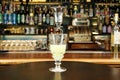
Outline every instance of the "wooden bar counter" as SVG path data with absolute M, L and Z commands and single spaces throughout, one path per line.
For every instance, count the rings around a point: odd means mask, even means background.
M 66 68 L 67 70 L 64 72 L 51 72 L 50 73 L 49 68 L 54 67 L 54 62 L 50 61 L 47 61 L 43 62 L 35 62 L 23 64 L 15 65 L 11 65 L 3 67 L 0 68 L 0 79 L 3 80 L 120 80 L 120 70 L 117 68 L 112 68 L 108 66 L 100 64 L 96 64 L 84 62 L 79 62 L 67 61 L 63 61 L 61 66 Z
M 63 61 L 74 61 L 83 62 L 87 62 L 99 64 L 105 64 L 116 67 L 120 67 L 120 59 L 113 59 L 113 53 L 112 53 L 109 51 L 66 51 L 66 55 L 65 53 Z M 53 61 L 52 55 L 51 55 L 50 51 L 27 51 L 17 52 L 13 51 L 15 52 L 1 52 L 0 55 L 0 63 L 1 65 L 16 64 L 24 63 L 33 62 L 48 61 Z M 119 55 L 120 57 L 120 54 Z

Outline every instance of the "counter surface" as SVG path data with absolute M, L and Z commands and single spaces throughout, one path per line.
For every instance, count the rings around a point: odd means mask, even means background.
M 49 71 L 49 68 L 54 67 L 54 62 L 49 61 L 47 62 L 38 62 L 28 63 L 24 64 L 12 65 L 5 67 L 0 68 L 0 79 L 3 80 L 120 80 L 120 70 L 116 68 L 112 68 L 107 66 L 108 65 L 96 64 L 83 62 L 79 62 L 63 61 L 61 66 L 67 68 L 67 71 L 62 73 L 54 73 Z
M 120 59 L 113 59 L 113 54 L 111 52 L 107 51 L 66 51 L 66 55 L 65 53 L 63 61 L 70 61 L 85 62 L 95 63 L 102 64 L 120 64 Z M 27 51 L 29 52 L 6 52 L 0 53 L 0 64 L 15 64 L 24 63 L 33 62 L 48 61 L 53 61 L 52 54 L 51 56 L 50 51 L 35 51 L 37 52 L 31 51 Z M 120 58 L 120 53 L 119 56 Z

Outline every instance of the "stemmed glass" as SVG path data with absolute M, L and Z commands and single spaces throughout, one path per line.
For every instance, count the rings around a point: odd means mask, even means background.
M 64 34 L 60 33 L 62 34 L 51 34 L 49 35 L 50 39 L 50 50 L 53 58 L 55 62 L 55 67 L 53 68 L 48 69 L 53 72 L 62 72 L 66 71 L 66 68 L 61 67 L 60 64 L 61 66 L 61 61 L 64 56 L 66 49 L 67 36 L 68 35 Z

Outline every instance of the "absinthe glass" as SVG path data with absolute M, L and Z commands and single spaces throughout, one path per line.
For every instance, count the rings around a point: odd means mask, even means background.
M 65 34 L 50 34 L 50 50 L 53 58 L 55 62 L 55 67 L 53 68 L 48 69 L 53 72 L 62 72 L 66 71 L 66 68 L 61 67 L 60 64 L 61 66 L 61 61 L 64 56 L 66 49 L 66 39 L 67 35 Z

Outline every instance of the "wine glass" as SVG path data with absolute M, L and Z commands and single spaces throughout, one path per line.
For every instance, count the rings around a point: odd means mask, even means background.
M 61 66 L 61 61 L 64 56 L 66 49 L 67 36 L 68 35 L 64 34 L 60 33 L 62 34 L 51 34 L 49 35 L 50 43 L 50 50 L 53 58 L 55 62 L 55 67 L 53 68 L 48 69 L 53 72 L 62 72 L 66 71 L 66 68 L 61 67 L 60 64 Z

